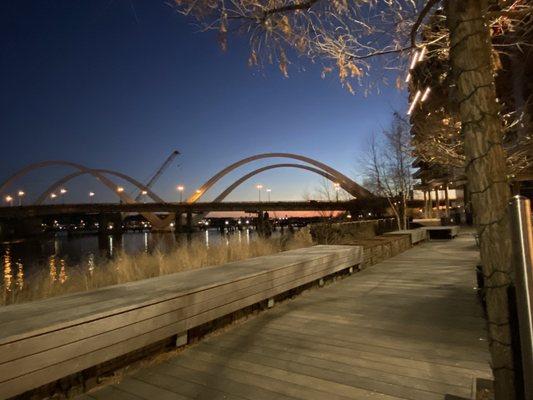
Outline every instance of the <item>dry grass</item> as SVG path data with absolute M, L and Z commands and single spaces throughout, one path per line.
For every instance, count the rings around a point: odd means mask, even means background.
M 23 285 L 3 284 L 0 288 L 0 306 L 37 300 L 69 293 L 88 291 L 107 286 L 154 277 L 167 274 L 226 263 L 265 255 L 274 254 L 279 252 L 313 245 L 311 237 L 308 230 L 302 230 L 292 235 L 273 238 L 258 238 L 248 242 L 239 240 L 235 237 L 231 237 L 215 245 L 206 246 L 202 240 L 196 240 L 182 245 L 169 252 L 156 251 L 151 254 L 144 254 L 129 255 L 121 253 L 111 260 L 106 260 L 96 265 L 87 265 L 82 268 L 69 268 L 59 265 L 53 270 L 47 267 L 40 268 L 43 272 L 33 275 L 29 280 L 25 280 Z

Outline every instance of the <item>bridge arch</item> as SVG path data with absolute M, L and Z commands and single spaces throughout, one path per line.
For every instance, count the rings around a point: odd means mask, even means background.
M 193 203 L 200 199 L 205 193 L 208 190 L 227 174 L 240 167 L 248 163 L 258 160 L 268 158 L 286 158 L 298 160 L 314 166 L 326 172 L 335 177 L 335 181 L 341 185 L 345 190 L 353 196 L 359 198 L 374 197 L 374 195 L 366 189 L 362 187 L 352 180 L 340 172 L 325 164 L 305 156 L 289 153 L 263 153 L 257 155 L 251 156 L 238 161 L 225 168 L 216 174 L 207 181 L 192 195 L 187 200 L 188 203 Z
M 246 174 L 237 180 L 232 184 L 226 188 L 223 192 L 214 199 L 213 202 L 220 202 L 224 200 L 230 193 L 247 180 L 258 174 L 268 170 L 280 168 L 296 168 L 306 170 L 320 175 L 332 182 L 337 183 L 336 177 L 322 170 L 308 165 L 291 163 L 281 163 L 266 166 L 259 168 Z M 345 190 L 347 190 L 343 183 L 340 183 L 340 186 Z
M 91 171 L 102 173 L 108 175 L 112 175 L 118 177 L 127 181 L 141 190 L 145 190 L 150 198 L 155 202 L 159 202 L 164 203 L 165 201 L 161 198 L 154 192 L 148 187 L 144 185 L 140 182 L 129 176 L 116 171 L 105 169 L 91 169 Z M 36 205 L 41 205 L 49 196 L 52 193 L 68 182 L 77 177 L 83 175 L 90 174 L 90 172 L 84 171 L 77 171 L 73 173 L 66 175 L 49 186 L 37 199 L 34 203 Z
M 35 170 L 55 165 L 68 166 L 76 169 L 81 173 L 68 175 L 69 179 L 82 174 L 89 174 L 93 176 L 118 196 L 123 202 L 131 204 L 136 202 L 130 196 L 123 192 L 116 192 L 117 185 L 103 174 L 102 170 L 95 170 L 80 164 L 68 161 L 56 160 L 50 160 L 31 164 L 17 171 L 0 185 L 0 192 L 4 191 L 10 185 L 18 179 Z M 159 218 L 155 213 L 141 213 L 155 227 L 159 229 L 167 228 L 174 216 L 169 215 L 164 219 Z M 162 200 L 146 186 L 132 178 L 126 175 L 112 171 L 112 174 L 119 176 L 123 178 L 142 190 L 146 190 L 154 200 Z

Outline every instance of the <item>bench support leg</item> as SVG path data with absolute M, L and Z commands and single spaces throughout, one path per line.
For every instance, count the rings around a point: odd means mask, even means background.
M 188 336 L 187 331 L 179 333 L 177 335 L 175 344 L 177 348 L 178 347 L 185 346 L 188 342 Z

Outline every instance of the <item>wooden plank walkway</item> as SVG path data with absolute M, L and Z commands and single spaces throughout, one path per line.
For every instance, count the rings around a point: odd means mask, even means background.
M 313 290 L 188 348 L 162 363 L 141 369 L 120 382 L 80 397 L 86 399 L 285 399 L 326 400 L 365 399 L 414 399 L 421 400 L 444 399 L 445 393 L 470 398 L 474 377 L 490 378 L 489 358 L 482 312 L 473 289 L 475 278 L 474 268 L 478 257 L 471 235 L 461 235 L 454 240 L 425 243 L 322 289 Z

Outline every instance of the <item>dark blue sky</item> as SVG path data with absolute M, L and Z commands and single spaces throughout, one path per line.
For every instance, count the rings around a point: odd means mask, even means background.
M 175 148 L 183 153 L 154 188 L 167 200 L 176 198 L 175 184 L 183 184 L 190 191 L 229 163 L 256 153 L 274 151 L 301 153 L 320 160 L 352 176 L 357 173 L 357 160 L 366 145 L 369 135 L 387 125 L 394 109 L 405 110 L 405 94 L 391 88 L 367 98 L 350 95 L 334 77 L 322 80 L 317 66 L 306 66 L 305 73 L 292 67 L 288 80 L 274 68 L 260 71 L 247 67 L 248 49 L 244 40 L 230 38 L 228 52 L 221 52 L 214 34 L 199 33 L 191 21 L 173 11 L 163 0 L 37 0 L 33 1 L 3 0 L 0 4 L 0 129 L 1 135 L 0 180 L 29 163 L 50 159 L 65 159 L 95 167 L 115 169 L 144 181 Z M 313 192 L 321 180 L 310 173 L 298 170 L 276 170 L 262 174 L 235 192 L 234 199 L 256 199 L 254 185 L 260 183 L 272 188 L 272 199 L 301 199 L 304 191 Z M 23 188 L 32 197 L 66 169 L 52 168 L 45 172 L 35 173 L 12 187 L 11 193 Z M 101 201 L 113 198 L 91 178 L 81 178 L 69 187 L 73 199 L 85 199 L 88 190 L 94 190 Z M 258 163 L 233 173 L 234 178 L 266 163 Z

